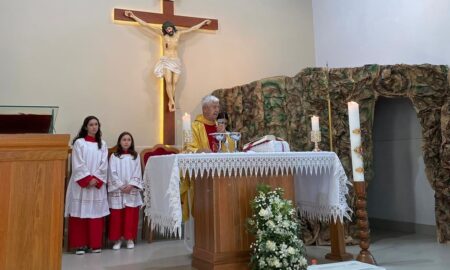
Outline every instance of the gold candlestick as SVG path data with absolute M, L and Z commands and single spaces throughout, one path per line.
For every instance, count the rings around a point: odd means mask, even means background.
M 321 135 L 320 131 L 313 131 L 315 130 L 311 131 L 311 141 L 314 142 L 315 146 L 313 150 L 315 152 L 322 151 L 319 148 L 318 144 L 321 140 Z
M 182 148 L 184 153 L 189 153 L 191 152 L 187 149 L 187 145 L 193 141 L 193 137 L 192 130 L 190 129 L 188 130 L 183 130 L 183 146 Z

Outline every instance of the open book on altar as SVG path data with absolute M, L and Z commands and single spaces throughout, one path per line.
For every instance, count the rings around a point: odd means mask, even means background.
M 266 135 L 262 137 L 252 141 L 244 145 L 243 150 L 243 151 L 266 152 L 290 152 L 289 144 L 281 138 L 277 137 L 273 135 Z

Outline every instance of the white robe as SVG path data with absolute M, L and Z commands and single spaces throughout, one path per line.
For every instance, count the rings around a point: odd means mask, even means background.
M 102 146 L 99 150 L 97 142 L 88 142 L 83 137 L 74 142 L 72 153 L 72 174 L 67 189 L 66 195 L 65 216 L 69 216 L 83 218 L 100 218 L 109 215 L 109 210 L 107 198 L 107 193 L 106 189 L 108 162 L 107 163 L 108 149 L 106 143 L 102 140 Z M 104 182 L 100 189 L 95 187 L 83 188 L 75 181 L 85 178 L 90 175 L 94 176 Z
M 139 158 L 133 159 L 133 156 L 129 154 L 122 154 L 119 158 L 113 154 L 110 158 L 109 164 L 108 181 L 108 198 L 110 209 L 122 209 L 126 207 L 137 207 L 142 205 L 143 203 L 140 192 L 142 190 L 143 184 L 141 167 Z M 139 189 L 134 189 L 128 194 L 123 193 L 120 188 L 126 185 L 133 185 Z

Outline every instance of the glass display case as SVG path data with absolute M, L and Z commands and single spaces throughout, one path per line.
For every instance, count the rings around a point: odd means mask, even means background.
M 0 134 L 36 133 L 55 133 L 55 122 L 59 107 L 55 106 L 26 106 L 4 105 L 0 105 Z

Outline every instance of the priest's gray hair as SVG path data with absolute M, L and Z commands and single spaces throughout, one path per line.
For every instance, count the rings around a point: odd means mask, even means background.
M 218 98 L 212 95 L 208 95 L 204 97 L 203 96 L 202 103 L 202 108 L 203 108 L 213 103 L 218 103 L 220 102 Z

